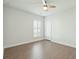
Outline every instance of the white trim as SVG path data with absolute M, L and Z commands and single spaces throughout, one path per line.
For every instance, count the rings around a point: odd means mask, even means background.
M 63 45 L 71 47 L 76 48 L 76 47 L 77 46 L 66 43 L 56 41 L 50 40 L 52 42 L 58 43 Z
M 29 41 L 28 41 L 15 44 L 3 46 L 5 47 L 3 48 L 7 48 L 17 46 L 19 45 L 31 43 L 36 41 L 45 40 L 49 40 L 47 39 L 33 39 Z M 58 43 L 63 45 L 75 48 L 77 47 L 74 45 L 69 44 L 56 41 L 50 40 L 52 42 Z
M 8 48 L 20 45 L 25 44 L 31 43 L 37 41 L 44 40 L 42 39 L 33 39 L 29 41 L 28 41 L 15 44 L 9 45 L 4 46 L 4 48 Z

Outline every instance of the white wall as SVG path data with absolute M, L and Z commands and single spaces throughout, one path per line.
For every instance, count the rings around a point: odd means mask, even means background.
M 33 36 L 33 20 L 38 19 L 36 20 L 40 20 L 43 24 L 44 22 L 44 21 L 43 17 L 36 15 L 35 15 L 31 13 L 20 10 L 15 8 L 15 9 L 13 8 L 4 6 L 4 12 L 3 10 L 4 14 L 4 18 L 3 16 L 4 20 L 3 19 L 4 23 L 4 38 L 3 36 L 4 40 L 4 47 L 10 47 L 16 45 L 20 43 L 24 43 L 36 40 L 37 40 L 39 39 L 34 39 Z M 43 25 L 41 29 L 41 34 L 43 39 L 44 33 L 45 33 L 46 38 L 52 41 L 67 45 L 75 47 L 76 43 L 76 41 L 75 43 L 76 39 L 75 35 L 76 37 L 75 31 L 76 33 L 75 27 L 76 23 L 75 25 L 76 22 L 75 17 L 75 8 L 70 8 L 72 9 L 68 9 L 59 13 L 54 14 L 50 16 L 47 16 L 45 19 L 45 30 L 44 27 L 43 28 L 44 24 L 41 25 Z
M 77 47 L 75 46 L 76 44 L 76 20 L 75 15 L 76 17 L 75 12 L 75 8 L 71 8 L 69 9 L 68 9 L 64 11 L 54 14 L 50 16 L 47 16 L 45 22 L 45 27 L 46 31 L 45 34 L 46 38 L 47 38 L 52 41 L 63 44 L 74 47 Z
M 33 40 L 37 40 L 38 39 L 34 39 L 33 36 L 33 20 L 36 20 L 34 19 L 39 20 L 42 22 L 43 22 L 43 17 L 36 15 L 33 14 L 28 12 L 25 12 L 21 10 L 15 8 L 15 9 L 10 7 L 4 6 L 4 12 L 3 10 L 4 14 L 4 18 L 3 16 L 4 20 L 3 19 L 4 23 L 3 26 L 4 24 L 4 38 L 3 36 L 4 40 L 4 47 L 10 47 L 21 43 L 28 42 Z M 40 29 L 42 29 L 41 32 L 42 38 L 43 36 L 43 27 Z

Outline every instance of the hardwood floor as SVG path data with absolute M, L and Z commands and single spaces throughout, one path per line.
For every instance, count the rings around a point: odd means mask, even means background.
M 5 49 L 4 54 L 4 59 L 76 59 L 76 49 L 71 47 L 66 46 L 59 44 L 51 42 L 47 40 L 40 40 L 42 41 L 35 42 L 28 44 L 26 44 L 18 46 Z

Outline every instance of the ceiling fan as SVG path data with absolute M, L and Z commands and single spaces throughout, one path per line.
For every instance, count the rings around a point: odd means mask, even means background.
M 49 5 L 47 1 L 46 0 L 42 0 L 43 5 L 43 9 L 44 11 L 48 11 L 48 8 L 56 8 L 56 6 L 54 5 Z

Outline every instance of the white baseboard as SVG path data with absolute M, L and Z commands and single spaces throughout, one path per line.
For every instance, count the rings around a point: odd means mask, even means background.
M 41 38 L 43 39 L 33 39 L 28 41 L 15 44 L 9 45 L 4 46 L 4 48 L 7 48 L 17 46 L 19 45 L 31 43 L 37 41 L 43 40 L 47 40 L 49 39 L 45 39 Z M 52 42 L 58 43 L 63 45 L 75 48 L 77 47 L 74 45 L 69 44 L 56 41 L 50 40 Z
M 42 39 L 34 39 L 24 42 L 19 43 L 15 44 L 9 45 L 4 46 L 4 48 L 8 48 L 20 45 L 25 44 L 31 43 L 37 41 L 44 40 Z
M 51 40 L 49 41 L 54 42 L 60 44 L 71 47 L 76 48 L 76 46 L 71 44 L 60 42 Z

